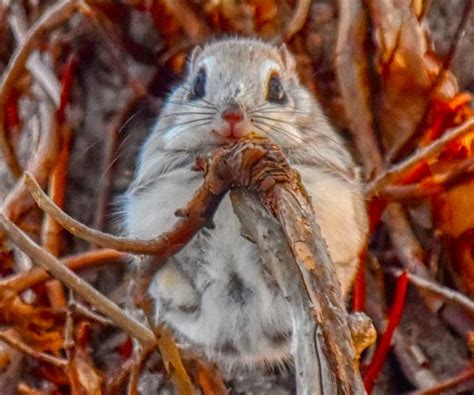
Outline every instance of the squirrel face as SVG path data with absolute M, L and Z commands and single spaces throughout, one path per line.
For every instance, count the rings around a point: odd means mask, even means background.
M 295 148 L 305 143 L 305 134 L 316 131 L 312 109 L 315 103 L 309 92 L 300 85 L 295 68 L 295 61 L 285 46 L 277 47 L 252 39 L 237 39 L 214 42 L 201 49 L 199 46 L 192 53 L 184 82 L 175 89 L 164 106 L 155 130 L 162 131 L 162 148 L 169 150 L 198 151 L 221 144 L 225 144 L 251 133 L 268 137 L 284 148 Z

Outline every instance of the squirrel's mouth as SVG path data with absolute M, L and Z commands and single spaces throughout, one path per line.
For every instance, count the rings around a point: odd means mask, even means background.
M 211 134 L 220 142 L 222 141 L 223 144 L 236 141 L 249 135 L 255 132 L 239 125 L 227 125 L 220 129 L 212 129 Z

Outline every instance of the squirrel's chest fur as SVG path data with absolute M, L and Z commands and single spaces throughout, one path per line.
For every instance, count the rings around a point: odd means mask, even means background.
M 212 357 L 228 364 L 253 365 L 267 362 L 274 363 L 288 359 L 292 324 L 287 305 L 272 277 L 260 260 L 257 246 L 241 236 L 239 221 L 233 211 L 230 199 L 226 195 L 214 216 L 214 229 L 203 229 L 183 250 L 170 260 L 157 274 L 150 288 L 150 294 L 156 302 L 156 319 L 172 328 L 181 340 L 201 349 Z M 170 229 L 176 220 L 174 213 L 188 202 L 202 181 L 202 174 L 191 171 L 191 162 L 163 153 L 156 153 L 156 163 L 142 169 L 128 195 L 126 209 L 128 234 L 133 237 L 149 239 Z M 294 166 L 301 172 L 303 183 L 313 198 L 313 204 L 318 208 L 316 216 L 328 244 L 331 255 L 336 264 L 336 271 L 346 294 L 355 272 L 355 260 L 363 239 L 364 228 L 356 214 L 362 209 L 353 205 L 362 205 L 358 186 L 328 175 L 316 167 Z M 171 160 L 176 166 L 164 169 L 163 164 Z M 347 232 L 350 227 L 355 232 Z

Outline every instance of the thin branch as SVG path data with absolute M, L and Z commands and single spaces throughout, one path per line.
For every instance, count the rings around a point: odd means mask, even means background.
M 38 264 L 50 272 L 67 286 L 102 313 L 111 319 L 115 324 L 144 345 L 155 343 L 156 339 L 152 331 L 148 328 L 126 313 L 115 304 L 65 266 L 53 256 L 42 249 L 23 233 L 18 227 L 2 214 L 0 214 L 0 227 L 7 235 L 13 243 Z
M 109 326 L 113 325 L 113 322 L 105 317 L 96 313 L 85 306 L 81 303 L 80 303 L 75 300 L 70 300 L 69 305 L 74 315 L 78 315 L 82 317 L 96 322 L 100 324 L 105 326 Z
M 338 0 L 339 20 L 335 63 L 337 80 L 343 101 L 344 109 L 348 119 L 352 135 L 365 169 L 365 177 L 369 178 L 383 171 L 384 164 L 375 132 L 375 122 L 373 114 L 370 110 L 373 99 L 369 87 L 369 65 L 365 45 L 369 31 L 366 13 L 360 0 Z
M 22 170 L 17 158 L 13 147 L 7 133 L 5 122 L 5 107 L 12 89 L 23 72 L 27 61 L 32 50 L 36 44 L 39 37 L 49 30 L 53 29 L 57 26 L 68 20 L 77 7 L 77 1 L 73 0 L 65 0 L 46 11 L 43 15 L 31 28 L 22 43 L 16 50 L 9 63 L 4 73 L 0 88 L 0 143 L 4 152 L 4 159 L 9 169 L 16 178 L 20 177 Z
M 287 24 L 285 31 L 282 36 L 282 41 L 285 42 L 289 41 L 292 37 L 302 29 L 307 19 L 311 3 L 311 0 L 298 0 L 293 15 L 290 20 Z
M 441 172 L 433 174 L 428 178 L 417 183 L 402 185 L 387 185 L 379 194 L 383 196 L 384 195 L 396 200 L 413 199 L 421 199 L 429 197 L 442 192 L 456 184 L 460 181 L 465 181 L 465 177 L 473 173 L 474 173 L 474 155 L 461 161 L 450 164 L 449 168 L 441 171 Z
M 33 157 L 29 160 L 27 167 L 28 171 L 32 173 L 40 185 L 46 185 L 48 179 L 52 168 L 55 164 L 60 148 L 60 133 L 54 122 L 53 115 L 53 107 L 46 102 L 40 102 L 39 107 L 39 115 L 41 123 L 40 140 Z M 20 178 L 13 189 L 9 193 L 4 203 L 3 210 L 10 219 L 15 222 L 34 205 L 29 196 L 24 182 L 24 178 Z
M 25 173 L 25 184 L 40 208 L 53 218 L 72 234 L 100 246 L 137 254 L 146 254 L 158 256 L 161 262 L 181 250 L 186 244 L 206 223 L 215 210 L 223 195 L 221 189 L 214 193 L 208 182 L 202 184 L 184 210 L 186 214 L 176 222 L 171 231 L 151 240 L 141 240 L 115 236 L 92 229 L 71 218 L 55 205 L 41 189 L 39 185 L 30 174 Z
M 447 300 L 459 304 L 472 313 L 474 313 L 474 301 L 468 297 L 461 293 L 453 289 L 448 288 L 438 284 L 428 279 L 422 277 L 413 273 L 405 272 L 407 274 L 409 281 L 418 287 L 424 289 L 442 296 Z M 396 269 L 390 270 L 393 274 L 398 276 L 403 271 Z
M 423 161 L 433 157 L 438 154 L 451 142 L 469 133 L 474 131 L 474 118 L 467 120 L 463 125 L 447 130 L 441 137 L 398 164 L 393 166 L 387 171 L 383 173 L 367 185 L 366 189 L 366 193 L 369 198 L 375 195 L 380 191 L 384 189 L 387 185 L 396 183 L 407 171 Z
M 163 2 L 165 6 L 173 15 L 190 40 L 196 44 L 202 43 L 211 33 L 207 25 L 197 13 L 193 9 L 187 0 L 164 0 Z
M 434 395 L 444 393 L 455 388 L 464 383 L 474 379 L 474 365 L 453 377 L 446 380 L 440 382 L 434 386 L 430 388 L 421 390 L 411 394 L 413 395 Z M 471 387 L 467 390 L 472 389 Z
M 43 89 L 48 95 L 51 100 L 56 106 L 59 104 L 60 92 L 60 83 L 52 69 L 42 61 L 38 53 L 34 51 L 25 65 L 27 69 L 35 78 Z M 9 24 L 18 44 L 21 45 L 21 43 L 24 39 L 28 30 L 27 18 L 23 6 L 19 4 L 11 4 L 11 11 L 8 18 Z
M 4 342 L 13 348 L 27 355 L 42 361 L 60 368 L 64 368 L 67 366 L 67 362 L 65 359 L 37 351 L 33 348 L 21 341 L 20 336 L 15 330 L 11 329 L 5 330 L 0 330 L 0 340 Z
M 99 250 L 95 250 L 60 259 L 61 264 L 73 271 L 78 271 L 122 260 L 126 255 L 122 253 L 111 249 L 103 249 Z M 37 267 L 28 272 L 14 275 L 0 280 L 0 289 L 9 288 L 14 290 L 19 293 L 38 284 L 51 279 L 51 275 L 43 268 Z

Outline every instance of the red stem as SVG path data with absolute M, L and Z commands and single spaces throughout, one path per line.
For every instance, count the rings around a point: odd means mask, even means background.
M 359 260 L 358 269 L 354 284 L 353 291 L 353 296 L 352 305 L 353 311 L 363 311 L 365 306 L 365 265 L 367 253 L 365 248 L 359 255 Z
M 65 121 L 65 111 L 66 107 L 69 103 L 70 99 L 70 93 L 72 88 L 74 72 L 78 61 L 77 55 L 73 53 L 69 56 L 64 68 L 61 78 L 61 90 L 60 103 L 58 108 L 56 112 L 56 119 L 58 124 L 62 125 Z
M 404 271 L 397 280 L 394 303 L 393 304 L 389 315 L 389 319 L 387 327 L 381 338 L 378 346 L 376 350 L 372 361 L 368 367 L 364 377 L 364 382 L 367 392 L 370 394 L 373 388 L 375 380 L 381 370 L 386 359 L 391 346 L 391 340 L 394 332 L 400 321 L 405 302 L 406 294 L 408 283 L 408 276 Z

